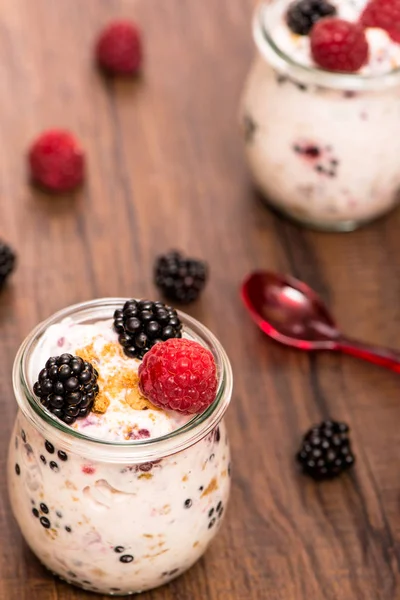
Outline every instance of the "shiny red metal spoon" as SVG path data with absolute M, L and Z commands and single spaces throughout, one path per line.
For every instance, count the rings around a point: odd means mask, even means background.
M 366 344 L 343 335 L 337 328 L 335 322 L 320 298 L 313 290 L 304 283 L 294 278 L 266 271 L 257 271 L 250 274 L 244 281 L 241 288 L 242 299 L 252 318 L 262 331 L 277 341 L 296 348 L 309 351 L 322 350 L 339 351 L 395 371 L 400 373 L 400 352 L 385 348 Z

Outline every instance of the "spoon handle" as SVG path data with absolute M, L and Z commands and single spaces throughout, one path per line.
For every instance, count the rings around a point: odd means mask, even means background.
M 387 348 L 368 344 L 348 338 L 341 337 L 337 342 L 336 349 L 345 353 L 369 362 L 400 373 L 400 352 Z

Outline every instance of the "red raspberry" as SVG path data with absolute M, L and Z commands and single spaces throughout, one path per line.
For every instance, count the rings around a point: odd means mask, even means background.
M 77 141 L 69 132 L 61 130 L 50 130 L 41 134 L 34 142 L 29 151 L 29 161 L 32 180 L 47 189 L 54 192 L 65 192 L 70 191 L 82 183 L 84 178 L 85 162 L 84 154 L 82 149 Z
M 217 386 L 216 365 L 212 353 L 197 342 L 180 338 L 173 338 L 163 342 L 157 343 L 145 354 L 139 369 L 139 384 L 141 393 L 158 407 L 186 413 L 201 413 L 215 400 Z
M 359 24 L 353 23 L 337 18 L 324 18 L 317 22 L 314 26 L 311 32 L 311 50 L 313 58 L 317 65 L 327 70 L 342 72 L 356 72 L 365 64 L 368 59 L 369 51 L 368 43 L 363 29 Z
M 371 0 L 365 8 L 361 16 L 360 21 L 365 28 L 370 27 L 376 27 L 385 30 L 394 41 L 400 43 L 400 0 Z
M 140 31 L 135 23 L 124 21 L 117 21 L 111 23 L 101 32 L 96 45 L 96 52 L 98 63 L 103 69 L 111 74 L 134 74 L 138 72 L 142 63 L 142 47 Z

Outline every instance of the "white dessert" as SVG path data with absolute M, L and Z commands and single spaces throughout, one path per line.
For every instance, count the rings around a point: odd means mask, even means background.
M 126 595 L 162 585 L 188 568 L 201 556 L 219 528 L 229 492 L 229 450 L 226 432 L 223 423 L 193 446 L 170 456 L 162 456 L 149 462 L 123 464 L 118 462 L 118 454 L 113 462 L 88 459 L 74 451 L 74 437 L 70 440 L 68 448 L 55 447 L 50 436 L 46 440 L 20 411 L 15 426 L 9 451 L 9 486 L 11 505 L 25 539 L 38 558 L 52 571 L 68 581 L 85 588 L 107 594 Z M 71 430 L 99 440 L 126 444 L 162 437 L 181 427 L 193 417 L 156 409 L 139 395 L 136 375 L 139 362 L 125 357 L 118 349 L 117 337 L 112 328 L 112 322 L 108 320 L 91 324 L 77 324 L 67 321 L 49 327 L 35 351 L 29 366 L 32 384 L 48 358 L 66 352 L 91 358 L 99 374 L 101 400 L 99 407 L 103 412 L 94 413 L 72 424 Z
M 87 436 L 103 440 L 124 442 L 139 439 L 148 439 L 161 437 L 184 425 L 193 417 L 174 411 L 159 410 L 139 395 L 137 387 L 137 378 L 138 368 L 141 361 L 128 358 L 118 342 L 118 334 L 113 330 L 113 319 L 77 326 L 69 318 L 62 322 L 50 327 L 40 344 L 31 365 L 31 379 L 35 380 L 49 357 L 67 353 L 88 359 L 99 372 L 99 382 L 102 398 L 107 404 L 105 412 L 93 412 L 86 417 L 75 421 L 71 427 Z
M 262 16 L 276 46 L 296 64 L 290 65 L 281 57 L 275 63 L 273 50 L 268 50 L 268 61 L 264 55 L 257 58 L 249 76 L 242 105 L 247 157 L 257 185 L 270 203 L 290 215 L 304 222 L 327 228 L 350 229 L 387 211 L 397 202 L 397 195 L 400 185 L 400 113 L 398 109 L 400 98 L 400 72 L 397 81 L 384 79 L 400 67 L 400 45 L 391 40 L 387 33 L 375 28 L 366 31 L 370 47 L 369 62 L 357 74 L 341 75 L 313 70 L 312 74 L 296 66 L 313 67 L 309 38 L 293 34 L 286 25 L 285 14 L 289 3 L 285 0 L 271 1 L 267 16 Z M 365 3 L 344 0 L 336 3 L 339 16 L 351 20 L 357 20 Z M 256 25 L 256 37 L 265 52 L 266 40 L 261 41 L 261 24 Z

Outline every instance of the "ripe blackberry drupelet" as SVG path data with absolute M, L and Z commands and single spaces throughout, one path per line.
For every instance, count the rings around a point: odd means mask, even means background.
M 77 356 L 65 353 L 58 357 L 49 358 L 44 368 L 39 374 L 38 380 L 34 386 L 34 394 L 40 398 L 41 404 L 56 416 L 66 423 L 71 424 L 78 418 L 84 417 L 90 412 L 95 398 L 99 391 L 97 383 L 98 373 L 91 364 Z
M 305 435 L 303 439 L 302 445 L 297 455 L 297 459 L 306 474 L 317 480 L 332 478 L 337 476 L 352 466 L 355 462 L 355 458 L 352 452 L 351 445 L 349 438 L 349 428 L 346 424 L 333 421 L 325 421 L 320 424 L 311 428 Z
M 119 341 L 123 348 L 126 355 L 131 358 L 143 358 L 144 354 L 158 342 L 173 338 L 182 338 L 182 324 L 175 310 L 159 301 L 155 302 L 144 300 L 137 301 L 133 299 L 126 302 L 122 309 L 117 309 L 114 314 L 114 328 L 119 335 Z
M 289 7 L 286 18 L 288 27 L 295 33 L 302 35 L 308 35 L 310 32 L 314 24 L 323 17 L 331 16 L 335 16 L 337 12 L 335 7 L 326 0 L 300 0 L 292 3 Z
M 155 263 L 154 274 L 155 283 L 165 296 L 170 300 L 183 303 L 189 303 L 196 300 L 206 283 L 208 272 L 207 264 L 203 261 L 191 258 L 187 258 L 177 251 L 171 251 L 168 253 L 158 257 Z
M 14 269 L 16 261 L 16 256 L 12 248 L 3 242 L 0 241 L 0 287 L 2 287 L 5 282 Z

